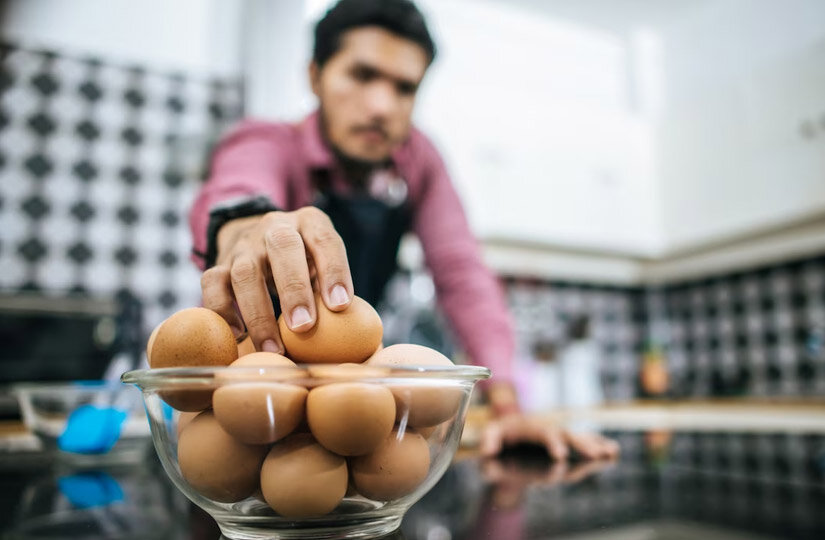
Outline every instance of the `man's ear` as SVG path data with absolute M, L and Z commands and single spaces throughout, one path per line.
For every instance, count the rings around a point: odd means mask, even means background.
M 315 60 L 312 60 L 309 65 L 308 70 L 309 79 L 312 92 L 314 93 L 316 97 L 320 98 L 320 80 L 321 70 Z

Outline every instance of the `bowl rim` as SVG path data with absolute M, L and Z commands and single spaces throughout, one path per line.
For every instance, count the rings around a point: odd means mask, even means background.
M 211 385 L 215 383 L 215 375 L 229 371 L 234 375 L 232 380 L 238 382 L 253 382 L 263 376 L 271 376 L 279 382 L 297 381 L 296 372 L 302 372 L 301 378 L 317 380 L 330 378 L 324 377 L 314 377 L 309 374 L 309 369 L 325 365 L 331 366 L 336 364 L 297 364 L 293 366 L 269 366 L 263 367 L 241 366 L 178 367 L 141 369 L 125 372 L 121 377 L 122 383 L 133 384 L 143 389 L 152 389 L 174 384 L 197 385 Z M 351 377 L 341 377 L 341 382 L 391 382 L 403 379 L 420 379 L 441 380 L 453 382 L 477 382 L 491 377 L 490 368 L 466 365 L 450 366 L 412 365 L 403 366 L 380 366 L 389 368 L 389 373 L 377 375 L 367 373 L 360 375 L 353 373 Z M 248 374 L 248 380 L 244 380 Z

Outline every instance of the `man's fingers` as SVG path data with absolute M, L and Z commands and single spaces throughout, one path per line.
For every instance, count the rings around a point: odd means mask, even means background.
M 486 426 L 482 433 L 480 448 L 481 454 L 486 457 L 491 457 L 496 455 L 502 450 L 502 428 L 500 422 L 494 421 Z
M 308 331 L 316 322 L 316 308 L 306 258 L 304 243 L 293 221 L 286 216 L 276 216 L 267 221 L 264 236 L 266 251 L 282 310 L 288 327 L 295 332 Z
M 229 271 L 232 288 L 242 316 L 246 324 L 248 332 L 257 350 L 263 351 L 283 353 L 284 349 L 278 329 L 271 300 L 268 291 L 264 275 L 259 262 L 252 258 L 238 257 L 232 263 Z
M 543 443 L 545 444 L 549 454 L 556 460 L 565 460 L 568 456 L 568 449 L 561 431 L 554 427 L 548 427 L 543 430 Z
M 213 310 L 224 318 L 230 326 L 236 338 L 244 333 L 244 326 L 237 312 L 234 304 L 235 300 L 231 285 L 229 268 L 222 265 L 207 269 L 201 276 L 202 299 L 204 307 Z
M 353 286 L 347 258 L 346 249 L 342 239 L 335 230 L 329 218 L 321 211 L 313 207 L 308 207 L 297 211 L 299 231 L 306 247 L 312 257 L 317 276 L 320 293 L 326 305 L 330 310 L 339 311 L 349 306 L 353 296 Z
M 572 448 L 584 457 L 588 459 L 597 459 L 601 457 L 606 457 L 603 453 L 601 437 L 597 435 L 584 433 L 580 434 L 572 433 L 567 433 L 567 438 Z

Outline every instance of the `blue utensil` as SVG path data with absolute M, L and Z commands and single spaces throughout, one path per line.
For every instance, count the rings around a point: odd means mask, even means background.
M 106 454 L 119 440 L 124 422 L 128 418 L 130 409 L 135 402 L 134 389 L 117 381 L 120 375 L 128 365 L 128 358 L 124 356 L 116 356 L 109 365 L 103 381 L 92 383 L 91 386 L 99 386 L 104 392 L 101 399 L 92 404 L 85 404 L 72 411 L 67 420 L 66 428 L 58 439 L 58 448 L 67 452 L 86 454 Z M 80 386 L 90 386 L 89 384 L 80 382 Z
M 112 407 L 101 407 L 94 405 L 83 405 L 74 410 L 68 418 L 66 428 L 58 439 L 58 447 L 64 451 L 85 454 L 99 454 L 108 452 L 116 443 L 119 439 L 123 424 L 128 416 L 128 412 Z

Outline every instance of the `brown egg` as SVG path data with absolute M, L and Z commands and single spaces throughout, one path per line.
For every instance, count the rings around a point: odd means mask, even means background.
M 386 387 L 375 384 L 355 382 L 343 382 L 323 385 L 312 389 L 307 399 L 307 419 L 312 433 L 319 443 L 332 452 L 345 456 L 352 456 L 366 454 L 376 448 L 392 429 L 395 418 L 395 403 L 392 393 Z
M 252 372 L 248 369 L 234 369 L 248 367 L 296 367 L 292 361 L 276 353 L 264 352 L 256 352 L 240 358 L 231 364 L 230 368 L 218 374 L 215 378 L 221 386 L 215 390 L 213 397 L 213 411 L 218 421 L 225 430 L 240 441 L 249 444 L 268 444 L 282 438 L 292 432 L 303 420 L 308 390 L 302 386 L 272 381 L 282 380 L 300 374 L 300 370 L 295 369 L 298 374 L 281 373 L 279 369 L 263 374 Z
M 207 366 L 227 366 L 237 358 L 238 351 L 233 333 L 226 321 L 216 313 L 206 308 L 196 307 L 181 310 L 171 316 L 159 327 L 151 348 L 152 353 L 149 359 L 151 368 Z
M 199 412 L 179 412 L 178 417 L 176 429 L 177 435 L 179 439 L 181 433 L 190 422 L 200 414 Z
M 237 347 L 230 327 L 218 314 L 208 309 L 198 307 L 184 309 L 172 315 L 158 327 L 154 341 L 150 337 L 151 353 L 149 357 L 149 363 L 152 368 L 209 366 L 226 366 L 237 358 Z M 160 397 L 176 410 L 195 412 L 211 407 L 212 388 L 198 389 L 167 390 L 159 393 Z
M 422 436 L 409 430 L 401 436 L 395 428 L 391 433 L 374 452 L 366 455 L 350 458 L 349 462 L 352 480 L 358 493 L 370 499 L 381 501 L 390 501 L 411 493 L 426 479 L 430 464 L 429 447 Z
M 238 355 L 239 358 L 245 355 L 253 353 L 256 351 L 254 344 L 250 336 L 246 335 L 248 336 L 239 343 L 237 343 Z
M 396 418 L 400 423 L 406 416 L 406 422 L 412 427 L 428 427 L 437 425 L 453 417 L 459 408 L 464 392 L 461 388 L 440 384 L 421 378 L 421 385 L 404 385 L 388 384 L 396 400 Z M 373 355 L 365 364 L 372 366 L 402 366 L 406 365 L 427 366 L 450 366 L 454 365 L 447 357 L 432 349 L 418 345 L 408 344 L 398 344 L 387 347 Z
M 268 505 L 282 516 L 293 518 L 320 516 L 328 513 L 334 509 L 343 498 L 347 490 L 348 478 L 348 471 L 345 459 L 328 451 L 320 445 L 308 434 L 294 434 L 275 444 L 265 459 L 260 474 L 261 491 Z
M 186 481 L 199 493 L 210 499 L 221 502 L 235 502 L 252 495 L 259 486 L 260 468 L 267 451 L 267 446 L 246 445 L 236 440 L 222 429 L 211 411 L 206 411 L 197 416 L 182 430 L 178 443 L 178 459 L 181 473 Z
M 290 330 L 283 315 L 278 319 L 279 328 L 288 356 L 299 363 L 360 363 L 372 355 L 381 343 L 383 329 L 379 315 L 369 303 L 359 297 L 354 297 L 349 307 L 341 312 L 332 312 L 326 308 L 320 296 L 316 294 L 317 318 L 315 326 L 306 332 L 296 333 Z
M 314 365 L 309 367 L 308 371 L 311 377 L 320 379 L 319 383 L 324 383 L 345 380 L 368 379 L 379 378 L 388 376 L 391 372 L 391 370 L 382 366 L 367 366 L 363 364 L 347 363 L 335 364 Z
M 158 331 L 165 320 L 164 320 L 155 327 L 151 333 L 147 342 L 146 351 L 147 360 L 151 357 L 153 345 L 157 335 Z

